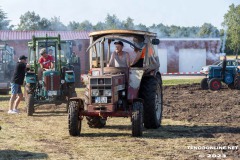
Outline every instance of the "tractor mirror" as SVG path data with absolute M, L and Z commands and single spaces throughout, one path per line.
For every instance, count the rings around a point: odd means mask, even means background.
M 152 39 L 152 44 L 154 45 L 158 45 L 160 42 L 160 40 L 158 39 Z

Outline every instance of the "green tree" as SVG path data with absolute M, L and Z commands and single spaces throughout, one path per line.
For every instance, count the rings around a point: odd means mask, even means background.
M 54 31 L 66 31 L 67 29 L 67 27 L 60 21 L 60 17 L 55 17 L 51 18 L 50 22 L 51 24 L 49 28 L 49 30 Z
M 81 22 L 78 28 L 79 31 L 92 31 L 93 29 L 93 27 L 92 22 L 91 24 L 88 20 L 84 20 L 86 21 Z
M 68 27 L 68 30 L 74 31 L 78 30 L 79 26 L 80 28 L 80 23 L 79 22 L 71 21 L 70 21 L 67 27 Z
M 39 25 L 39 29 L 44 30 L 50 30 L 51 23 L 48 19 L 44 18 L 42 18 L 38 24 Z
M 9 26 L 10 20 L 7 19 L 7 15 L 0 7 L 0 30 L 11 30 L 13 27 L 13 25 Z
M 145 25 L 141 23 L 137 25 L 135 25 L 135 29 L 138 30 L 148 31 L 148 27 Z
M 107 16 L 105 20 L 106 29 L 121 29 L 125 28 L 123 27 L 123 23 L 117 18 L 115 14 L 112 15 L 112 16 L 108 14 L 107 15 Z
M 234 4 L 233 4 L 229 6 L 229 10 L 224 16 L 224 22 L 222 24 L 223 26 L 228 28 L 227 31 L 227 36 L 226 46 L 227 50 L 228 48 L 232 50 L 236 53 L 240 52 L 240 47 L 239 49 L 240 43 L 240 5 L 235 6 Z
M 134 29 L 134 25 L 133 21 L 135 21 L 131 18 L 129 16 L 126 20 L 126 21 L 123 22 L 124 29 Z
M 93 25 L 93 30 L 99 31 L 97 30 L 102 30 L 106 29 L 106 27 L 105 23 L 101 22 L 98 22 L 94 27 Z
M 210 37 L 214 38 L 215 37 L 219 37 L 220 34 L 218 29 L 211 24 L 209 23 L 204 23 L 201 27 L 198 34 L 200 36 L 198 37 L 206 38 Z
M 33 11 L 34 12 L 27 11 L 29 12 L 27 12 L 24 14 L 20 16 L 20 24 L 18 24 L 18 30 L 24 30 L 22 31 L 29 30 L 41 30 L 40 26 L 39 24 L 41 20 L 40 16 Z

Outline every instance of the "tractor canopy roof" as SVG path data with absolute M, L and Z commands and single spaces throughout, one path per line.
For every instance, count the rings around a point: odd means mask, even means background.
M 101 30 L 103 31 L 98 31 L 92 32 L 88 35 L 91 37 L 98 37 L 98 38 L 103 36 L 110 35 L 117 35 L 132 36 L 144 36 L 155 37 L 157 36 L 156 33 L 144 31 L 136 30 Z
M 93 40 L 87 50 L 88 52 L 88 50 L 99 42 L 107 40 L 110 42 L 122 41 L 122 42 L 130 44 L 132 47 L 133 48 L 140 49 L 140 50 L 145 46 L 142 44 L 145 44 L 151 41 L 151 39 L 155 39 L 157 35 L 156 33 L 144 31 L 136 30 L 101 30 L 103 31 L 99 31 L 91 32 L 89 35 L 92 40 Z

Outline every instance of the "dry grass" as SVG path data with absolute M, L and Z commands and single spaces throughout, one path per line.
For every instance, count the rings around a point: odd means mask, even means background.
M 0 132 L 0 160 L 13 159 L 57 159 L 61 160 L 76 159 L 130 159 L 166 159 L 168 160 L 175 159 L 179 160 L 184 159 L 198 159 L 199 154 L 206 154 L 206 151 L 201 151 L 189 150 L 186 146 L 200 146 L 209 144 L 220 143 L 224 141 L 224 137 L 219 138 L 199 136 L 199 130 L 212 124 L 204 124 L 190 123 L 182 121 L 175 121 L 168 119 L 163 119 L 162 127 L 156 130 L 144 130 L 143 137 L 141 138 L 135 138 L 131 137 L 131 125 L 129 118 L 109 118 L 106 127 L 102 129 L 93 129 L 88 127 L 86 123 L 86 119 L 84 119 L 82 129 L 82 135 L 79 137 L 70 137 L 68 133 L 67 116 L 64 105 L 56 107 L 54 106 L 50 106 L 46 107 L 40 106 L 32 117 L 27 117 L 24 111 L 24 102 L 21 102 L 20 107 L 21 114 L 15 115 L 8 115 L 7 113 L 9 96 L 0 95 L 0 124 L 3 128 Z M 78 94 L 80 95 L 82 90 L 78 90 Z M 215 151 L 216 154 L 221 151 Z

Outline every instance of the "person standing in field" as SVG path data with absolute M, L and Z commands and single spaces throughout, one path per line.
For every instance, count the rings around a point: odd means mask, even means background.
M 8 114 L 15 114 L 19 113 L 18 106 L 23 97 L 23 96 L 22 92 L 21 87 L 23 84 L 24 79 L 26 71 L 26 68 L 29 68 L 29 66 L 27 63 L 26 65 L 27 57 L 23 55 L 19 57 L 19 60 L 15 67 L 15 68 L 12 79 L 11 80 L 11 98 L 10 98 Z

